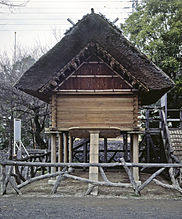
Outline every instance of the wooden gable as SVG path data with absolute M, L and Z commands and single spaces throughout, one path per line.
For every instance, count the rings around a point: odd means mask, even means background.
M 106 64 L 105 63 L 89 62 L 88 63 L 84 63 L 76 70 L 74 74 L 73 74 L 58 87 L 57 90 L 62 91 L 69 91 L 67 90 L 76 91 L 82 91 L 86 90 L 91 91 L 120 91 L 124 89 L 131 89 L 132 87 L 131 85 L 115 72 Z

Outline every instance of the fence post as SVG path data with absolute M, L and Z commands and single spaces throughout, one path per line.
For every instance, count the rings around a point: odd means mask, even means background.
M 4 165 L 0 165 L 0 195 L 3 195 L 5 189 L 5 185 L 6 173 L 6 166 Z
M 182 110 L 180 110 L 180 129 L 182 129 Z

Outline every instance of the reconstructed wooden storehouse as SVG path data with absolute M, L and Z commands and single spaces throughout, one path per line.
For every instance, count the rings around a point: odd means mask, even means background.
M 133 161 L 138 163 L 138 136 L 139 126 L 138 115 L 140 106 L 154 103 L 173 86 L 172 80 L 163 72 L 158 68 L 143 54 L 139 51 L 123 36 L 121 31 L 104 17 L 95 13 L 93 12 L 85 16 L 66 33 L 62 40 L 43 56 L 24 74 L 16 85 L 17 88 L 50 104 L 51 112 L 51 124 L 49 131 L 51 134 L 52 162 L 56 162 L 56 134 L 59 134 L 59 162 L 63 161 L 62 151 L 64 151 L 64 162 L 71 162 L 72 144 L 71 137 L 90 137 L 90 162 L 98 162 L 99 144 L 99 137 L 115 137 L 120 135 L 123 131 L 133 133 Z M 93 166 L 90 170 L 90 179 L 98 179 L 97 168 Z M 69 151 L 67 147 L 68 137 L 67 133 L 70 136 Z M 135 169 L 134 174 L 135 179 L 139 178 Z M 64 146 L 62 143 L 62 134 L 63 132 Z

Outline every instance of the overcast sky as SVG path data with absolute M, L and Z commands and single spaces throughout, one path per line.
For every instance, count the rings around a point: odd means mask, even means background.
M 71 24 L 67 20 L 68 17 L 75 23 L 85 15 L 85 14 L 90 13 L 90 9 L 94 8 L 95 12 L 104 14 L 104 15 L 113 22 L 118 16 L 119 20 L 116 24 L 118 25 L 125 20 L 132 11 L 132 0 L 65 0 L 30 0 L 25 7 L 9 8 L 2 6 L 0 8 L 0 53 L 7 52 L 12 56 L 14 48 L 14 42 L 15 40 L 14 33 L 16 30 L 17 40 L 17 46 L 27 49 L 38 45 L 47 46 L 50 48 L 56 43 L 56 39 L 53 33 L 54 33 L 56 29 L 57 35 L 63 35 L 65 31 L 71 27 Z M 14 0 L 11 2 L 16 3 L 23 3 L 23 0 Z

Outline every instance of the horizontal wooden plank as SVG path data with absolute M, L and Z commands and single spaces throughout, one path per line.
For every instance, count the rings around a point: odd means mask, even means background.
M 94 127 L 92 126 L 101 128 L 106 127 L 121 127 L 125 126 L 128 127 L 129 125 L 129 127 L 133 126 L 133 124 L 126 121 L 122 123 L 115 121 L 117 122 L 104 122 L 106 123 L 98 122 L 75 122 L 69 121 L 71 122 L 59 122 L 57 123 L 57 127 L 65 127 L 63 126 L 70 127 Z
M 67 95 L 63 95 L 65 96 L 58 96 L 57 98 L 57 102 L 70 102 L 82 100 L 82 101 L 86 100 L 84 101 L 96 101 L 94 102 L 99 101 L 99 102 L 102 101 L 102 102 L 105 101 L 107 102 L 108 101 L 116 102 L 114 101 L 125 102 L 129 102 L 133 101 L 133 97 L 128 95 L 122 97 L 118 95 L 118 96 L 115 95 L 114 97 L 110 97 L 110 94 L 109 97 L 98 96 L 96 95 L 97 96 L 85 95 L 87 96 L 83 95 L 78 95 L 80 96 L 74 95 L 76 96 L 70 95 L 71 96 Z
M 92 107 L 94 108 L 86 107 L 82 108 L 81 105 L 79 108 L 79 106 L 74 108 L 70 107 L 65 109 L 64 107 L 61 107 L 57 109 L 57 113 L 60 114 L 64 113 L 65 111 L 69 113 L 76 113 L 74 114 L 87 112 L 92 113 L 92 112 L 97 113 L 107 113 L 120 114 L 120 113 L 124 114 L 131 113 L 133 114 L 133 108 L 131 107 L 125 106 L 121 108 L 119 107 L 115 108 L 111 107 L 104 108 Z

